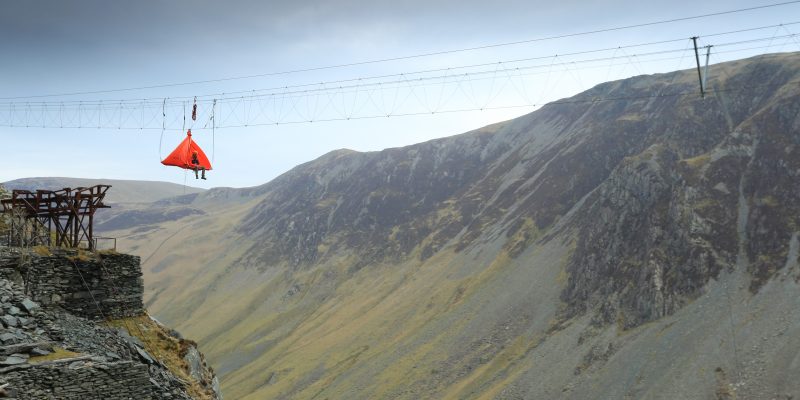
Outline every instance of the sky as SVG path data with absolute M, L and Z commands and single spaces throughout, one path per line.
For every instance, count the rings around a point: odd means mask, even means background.
M 545 102 L 571 96 L 604 81 L 695 67 L 689 36 L 700 36 L 700 46 L 713 45 L 710 74 L 714 63 L 768 52 L 799 51 L 800 11 L 799 2 L 749 11 L 584 35 L 573 34 L 773 4 L 779 1 L 712 0 L 703 2 L 611 1 L 353 1 L 134 1 L 3 1 L 0 23 L 0 182 L 26 177 L 55 176 L 166 181 L 200 187 L 260 185 L 302 163 L 339 148 L 374 151 L 462 133 L 531 112 Z M 181 169 L 159 164 L 191 127 L 194 139 L 213 159 L 214 169 L 203 182 Z M 189 118 L 195 95 L 198 103 L 198 121 Z M 720 33 L 769 26 L 740 33 Z M 467 52 L 450 50 L 485 47 Z M 511 45 L 486 47 L 510 42 L 524 42 Z M 560 39 L 532 40 L 567 35 Z

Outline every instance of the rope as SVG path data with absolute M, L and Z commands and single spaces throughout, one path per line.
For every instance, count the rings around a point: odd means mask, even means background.
M 164 98 L 162 105 L 162 128 L 159 143 L 159 161 L 163 159 L 162 149 L 163 143 L 163 138 L 166 127 L 166 114 L 165 110 L 166 102 L 167 98 Z
M 682 52 L 682 55 L 679 61 L 677 66 L 677 70 L 680 70 L 681 65 L 682 65 L 688 50 L 691 43 L 690 41 L 686 41 L 686 46 Z M 663 94 L 663 93 L 667 88 L 672 86 L 673 85 L 675 80 L 679 74 L 675 73 L 673 73 L 673 75 L 670 81 L 667 85 L 664 86 L 660 92 L 659 90 L 659 94 Z
M 735 373 L 741 383 L 742 380 L 742 373 L 739 360 L 739 352 L 735 329 L 733 304 L 730 293 L 729 282 L 726 280 L 723 285 L 728 308 L 729 320 L 729 333 L 733 350 Z M 723 98 L 715 95 L 719 101 L 721 107 L 720 108 L 725 115 L 727 121 L 731 120 L 730 114 Z M 714 86 L 712 81 L 709 81 L 709 88 L 708 93 L 715 93 L 719 92 L 724 93 L 726 89 L 716 89 Z M 751 166 L 749 162 L 741 178 L 740 185 L 740 190 L 743 183 L 745 171 Z M 730 78 L 729 74 L 724 69 L 720 68 L 719 70 L 726 76 L 726 80 Z M 737 255 L 737 267 L 739 267 L 739 260 Z M 742 249 L 740 247 L 739 251 L 741 256 Z
M 211 161 L 213 166 L 214 161 L 215 145 L 215 115 L 216 101 L 213 101 L 209 118 L 204 125 L 202 129 L 206 129 L 211 123 L 212 135 L 212 156 Z
M 101 307 L 95 298 L 84 277 L 80 270 L 75 261 L 71 261 L 81 280 L 84 286 L 88 292 L 98 311 L 104 320 L 107 321 L 109 320 L 102 311 Z
M 214 163 L 215 155 L 215 131 L 216 121 L 215 117 L 216 99 L 214 99 L 212 105 L 212 117 L 211 115 L 212 123 L 212 164 Z
M 108 277 L 112 276 L 109 271 L 106 267 L 102 258 L 98 253 L 98 258 L 102 270 Z M 114 289 L 114 294 L 118 294 L 122 292 L 110 277 L 108 281 L 112 286 L 113 291 Z M 121 319 L 130 333 L 132 331 L 128 325 L 128 322 L 126 318 Z M 138 325 L 134 323 L 134 326 L 139 333 L 140 337 L 143 338 L 144 336 Z
M 792 39 L 795 44 L 797 44 L 799 51 L 800 49 L 800 42 L 798 42 L 794 36 L 794 33 L 789 30 L 784 24 L 779 25 L 789 34 L 792 35 Z
M 20 267 L 25 266 L 23 265 L 29 264 L 30 256 L 30 243 L 25 242 L 23 245 L 24 248 L 22 253 L 20 255 Z M 30 265 L 26 269 L 26 275 L 24 279 L 24 293 L 29 296 L 32 292 L 32 290 L 29 290 L 30 280 Z

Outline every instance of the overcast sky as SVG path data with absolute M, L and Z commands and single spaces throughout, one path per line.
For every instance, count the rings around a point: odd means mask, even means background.
M 396 57 L 547 37 L 771 4 L 767 1 L 648 2 L 644 1 L 306 1 L 277 2 L 259 1 L 33 1 L 3 1 L 0 15 L 0 97 L 6 98 L 126 88 L 238 77 Z M 370 90 L 353 95 L 303 98 L 302 107 L 295 103 L 286 121 L 311 116 L 311 100 L 332 103 L 326 112 L 363 117 L 387 111 L 381 108 L 395 96 L 396 114 L 429 110 L 448 111 L 486 103 L 488 107 L 531 104 L 573 95 L 605 80 L 693 67 L 690 53 L 671 53 L 671 60 L 632 56 L 638 52 L 687 48 L 689 37 L 774 24 L 798 22 L 800 3 L 753 11 L 583 36 L 334 69 L 141 90 L 13 100 L 18 122 L 26 103 L 41 101 L 55 102 L 173 98 L 268 88 L 537 57 L 550 67 L 534 77 L 517 79 L 495 72 L 482 81 L 435 86 L 420 89 Z M 189 185 L 242 187 L 262 184 L 296 165 L 340 147 L 366 151 L 406 145 L 463 132 L 530 112 L 534 107 L 375 119 L 218 129 L 212 139 L 208 125 L 209 103 L 201 103 L 201 119 L 194 127 L 198 143 L 214 156 L 214 168 L 206 183 L 188 179 Z M 169 128 L 163 135 L 159 129 L 114 129 L 133 122 L 107 113 L 100 129 L 0 127 L 0 181 L 36 176 L 64 176 L 184 182 L 186 175 L 180 169 L 161 166 L 159 160 L 184 137 L 176 106 L 168 110 Z M 584 69 L 568 65 L 560 69 L 552 66 L 596 55 L 553 58 L 548 56 L 683 37 L 681 42 L 596 54 L 618 58 Z M 757 43 L 761 49 L 715 54 L 712 63 L 767 52 L 800 50 L 796 37 Z M 709 44 L 800 33 L 800 24 L 704 40 Z M 233 121 L 237 114 L 232 104 L 217 122 Z M 0 113 L 9 111 L 8 100 L 0 100 Z M 374 109 L 353 106 L 369 99 Z M 273 105 L 258 103 L 264 116 Z M 398 91 L 409 99 L 397 106 Z

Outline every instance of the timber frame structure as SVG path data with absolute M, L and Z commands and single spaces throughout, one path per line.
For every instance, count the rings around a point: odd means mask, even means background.
M 95 250 L 96 246 L 93 235 L 93 218 L 97 209 L 110 207 L 102 203 L 110 185 L 97 185 L 90 187 L 66 188 L 54 191 L 46 190 L 29 191 L 25 190 L 12 190 L 11 198 L 0 201 L 4 213 L 10 216 L 11 224 L 9 234 L 9 245 L 22 247 L 40 245 L 73 248 L 79 248 L 83 242 L 89 250 Z

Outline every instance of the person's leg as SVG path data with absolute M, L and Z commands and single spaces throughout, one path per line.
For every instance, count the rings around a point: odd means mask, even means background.
M 194 172 L 196 180 L 197 178 L 198 180 L 198 172 L 197 168 L 192 168 Z
M 205 167 L 201 167 L 201 170 L 202 174 L 201 179 L 206 180 L 206 176 L 205 174 L 206 170 Z

